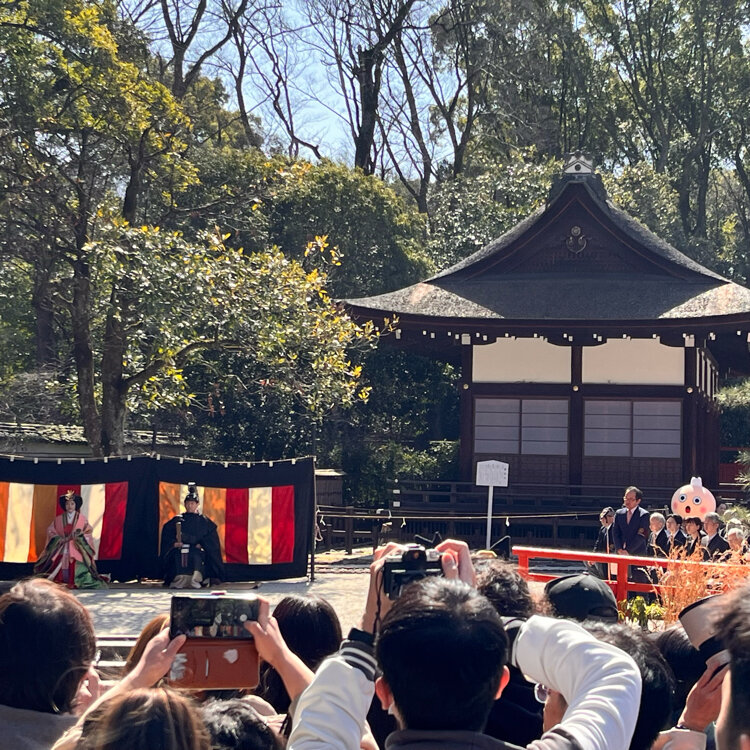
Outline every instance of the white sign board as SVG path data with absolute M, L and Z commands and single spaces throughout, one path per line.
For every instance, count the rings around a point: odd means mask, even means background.
M 478 462 L 476 466 L 476 485 L 481 486 L 508 487 L 508 474 L 509 464 L 494 460 L 483 461 Z
M 488 486 L 488 499 L 487 516 L 486 539 L 486 548 L 491 549 L 491 534 L 493 495 L 493 491 L 494 487 L 508 487 L 508 473 L 509 465 L 503 462 L 492 460 L 477 462 L 476 473 L 476 485 L 483 486 Z

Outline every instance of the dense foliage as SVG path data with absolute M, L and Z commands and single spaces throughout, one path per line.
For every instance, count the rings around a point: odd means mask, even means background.
M 453 471 L 457 425 L 457 375 L 451 366 L 384 348 L 371 352 L 378 332 L 357 327 L 332 300 L 373 295 L 414 282 L 469 255 L 543 204 L 565 152 L 585 148 L 599 158 L 611 199 L 686 253 L 743 284 L 750 278 L 750 203 L 748 5 L 738 2 L 576 0 L 571 4 L 473 0 L 310 0 L 156 3 L 133 0 L 0 0 L 0 396 L 0 418 L 77 422 L 98 455 L 122 451 L 126 425 L 176 430 L 194 455 L 227 458 L 273 458 L 313 451 L 350 475 L 352 497 L 377 503 L 385 475 L 449 476 Z M 723 392 L 725 441 L 745 444 L 748 407 L 743 384 Z

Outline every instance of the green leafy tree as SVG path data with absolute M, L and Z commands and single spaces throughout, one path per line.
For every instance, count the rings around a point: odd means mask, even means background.
M 377 350 L 368 354 L 363 360 L 364 370 L 373 388 L 368 402 L 345 419 L 335 414 L 325 424 L 321 436 L 319 453 L 346 473 L 345 488 L 349 499 L 358 504 L 373 506 L 381 505 L 386 498 L 385 478 L 457 479 L 458 473 L 458 373 L 454 366 L 392 347 L 385 342 Z
M 309 268 L 317 267 L 321 255 L 307 252 L 308 243 L 316 237 L 327 237 L 328 247 L 335 249 L 338 261 L 335 266 L 325 261 L 321 267 L 328 274 L 331 293 L 337 297 L 363 296 L 388 291 L 423 277 L 431 268 L 423 249 L 425 240 L 425 220 L 388 185 L 376 177 L 364 175 L 362 171 L 327 161 L 317 165 L 276 155 L 268 156 L 257 149 L 242 149 L 208 143 L 192 149 L 190 154 L 198 179 L 171 195 L 172 201 L 158 221 L 163 225 L 183 228 L 189 233 L 219 225 L 231 235 L 227 243 L 257 251 L 269 245 L 278 245 L 286 255 L 299 259 Z
M 534 150 L 514 152 L 511 159 L 501 164 L 484 163 L 474 174 L 465 174 L 443 183 L 433 192 L 430 208 L 430 229 L 429 252 L 436 267 L 445 268 L 476 251 L 526 217 L 546 199 L 554 175 L 559 173 L 560 162 L 547 158 L 536 160 Z
M 725 446 L 732 446 L 741 447 L 750 446 L 750 380 L 742 379 L 729 382 L 719 390 L 717 398 L 721 411 L 720 425 L 721 429 L 721 444 Z
M 186 387 L 183 368 L 198 351 L 230 349 L 251 352 L 256 367 L 266 370 L 263 386 L 293 397 L 316 418 L 336 405 L 346 407 L 369 394 L 359 383 L 361 368 L 351 365 L 347 349 L 358 344 L 367 345 L 374 336 L 371 327 L 360 328 L 332 303 L 325 289 L 325 275 L 316 269 L 308 271 L 276 250 L 245 255 L 241 249 L 230 249 L 216 233 L 202 234 L 197 242 L 188 242 L 178 233 L 147 226 L 136 228 L 116 220 L 100 238 L 85 247 L 92 272 L 94 307 L 92 326 L 95 346 L 91 358 L 100 364 L 87 375 L 95 384 L 100 442 L 93 447 L 105 455 L 123 450 L 125 421 L 129 409 L 162 407 L 189 403 L 193 396 Z
M 296 162 L 285 172 L 268 209 L 270 238 L 292 257 L 300 257 L 314 236 L 327 235 L 329 245 L 338 251 L 340 263 L 330 274 L 331 292 L 338 297 L 358 297 L 382 293 L 416 281 L 425 275 L 430 266 L 423 252 L 424 230 L 423 218 L 380 179 L 366 175 L 360 170 L 328 162 L 316 166 L 303 162 Z
M 5 55 L 1 82 L 0 119 L 7 127 L 6 137 L 0 141 L 0 168 L 6 188 L 1 219 L 4 229 L 1 249 L 6 256 L 20 256 L 35 269 L 34 287 L 38 322 L 49 308 L 63 309 L 68 317 L 77 377 L 77 393 L 84 432 L 95 451 L 109 452 L 119 444 L 99 422 L 98 387 L 95 376 L 94 293 L 89 247 L 104 206 L 119 203 L 119 212 L 129 222 L 135 218 L 144 183 L 167 172 L 172 182 L 192 179 L 191 169 L 178 156 L 183 143 L 178 136 L 190 125 L 166 88 L 146 76 L 133 53 L 135 35 L 124 34 L 113 3 L 64 0 L 52 3 L 34 0 L 0 5 L 0 47 Z
M 0 381 L 16 372 L 32 368 L 36 364 L 33 357 L 34 323 L 32 308 L 27 302 L 31 296 L 32 272 L 28 265 L 16 259 L 8 259 L 3 264 L 3 271 L 0 275 Z
M 604 0 L 581 0 L 579 7 L 586 20 L 586 31 L 601 48 L 601 55 L 610 65 L 612 84 L 629 103 L 632 116 L 627 126 L 631 128 L 657 171 L 670 173 L 678 196 L 678 207 L 684 232 L 704 239 L 708 232 L 708 199 L 711 169 L 716 163 L 718 135 L 729 129 L 740 93 L 747 89 L 747 56 L 741 32 L 748 20 L 748 7 L 742 2 L 716 2 L 629 0 L 614 5 Z

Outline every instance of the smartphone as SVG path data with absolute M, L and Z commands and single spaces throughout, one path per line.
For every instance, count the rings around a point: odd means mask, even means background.
M 257 596 L 251 594 L 229 595 L 225 593 L 214 592 L 188 595 L 176 595 L 172 597 L 170 619 L 170 637 L 185 634 L 189 639 L 201 638 L 224 639 L 253 639 L 244 626 L 246 622 L 257 621 L 259 613 L 259 602 Z
M 176 657 L 167 679 L 172 686 L 190 690 L 254 688 L 259 682 L 259 657 L 252 636 L 244 627 L 246 622 L 258 619 L 260 602 L 253 594 L 230 595 L 222 592 L 172 596 L 170 631 L 171 638 L 184 633 L 187 638 Z

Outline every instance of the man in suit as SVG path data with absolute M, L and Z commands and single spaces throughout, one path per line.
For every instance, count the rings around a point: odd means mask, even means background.
M 663 514 L 656 512 L 650 515 L 649 523 L 651 532 L 648 541 L 649 556 L 668 558 L 670 548 L 669 537 L 665 527 L 666 523 Z
M 712 558 L 721 557 L 730 547 L 729 542 L 719 534 L 720 520 L 718 513 L 714 512 L 708 512 L 704 519 L 704 528 L 707 535 L 706 546 Z
M 685 549 L 685 553 L 687 557 L 699 557 L 703 562 L 710 560 L 710 555 L 706 546 L 707 537 L 702 528 L 703 524 L 702 520 L 696 516 L 685 519 L 685 524 L 688 540 Z
M 640 507 L 643 495 L 641 490 L 634 486 L 628 486 L 625 491 L 623 498 L 623 507 L 618 510 L 615 515 L 613 536 L 616 552 L 621 555 L 647 556 L 648 550 L 647 541 L 650 533 L 649 514 L 646 510 Z M 642 569 L 638 569 L 630 566 L 629 579 L 634 582 L 648 583 L 648 578 Z
M 623 500 L 623 506 L 615 513 L 613 539 L 617 553 L 639 556 L 645 555 L 647 551 L 647 541 L 650 533 L 649 514 L 646 510 L 640 507 L 643 496 L 641 490 L 634 486 L 626 488 Z
M 687 538 L 681 527 L 683 522 L 682 516 L 675 514 L 669 514 L 666 519 L 666 527 L 669 538 L 669 543 L 671 551 L 673 552 L 675 548 L 684 547 L 687 542 Z

